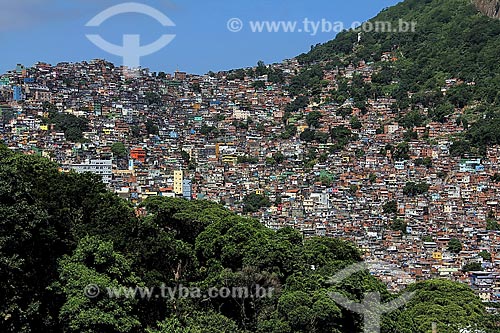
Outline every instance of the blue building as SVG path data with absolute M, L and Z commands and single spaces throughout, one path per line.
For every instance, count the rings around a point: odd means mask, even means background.
M 14 86 L 13 89 L 13 99 L 14 101 L 18 101 L 22 100 L 22 87 L 20 86 Z
M 24 65 L 20 64 L 17 64 L 16 69 L 16 73 L 21 74 L 26 68 L 25 69 Z
M 192 196 L 192 184 L 191 180 L 184 179 L 182 183 L 182 194 L 183 198 L 188 199 L 186 200 L 191 200 Z

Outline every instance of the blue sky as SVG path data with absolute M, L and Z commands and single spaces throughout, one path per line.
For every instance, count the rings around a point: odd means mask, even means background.
M 164 34 L 176 34 L 175 39 L 160 51 L 141 58 L 141 65 L 155 71 L 173 72 L 178 69 L 192 73 L 203 74 L 211 70 L 216 71 L 255 65 L 259 59 L 267 63 L 278 62 L 308 51 L 312 45 L 325 42 L 335 37 L 335 32 L 319 31 L 315 34 L 303 32 L 251 32 L 251 21 L 297 21 L 296 31 L 302 28 L 304 19 L 314 22 L 343 22 L 348 28 L 354 21 L 364 21 L 374 16 L 382 9 L 396 4 L 400 0 L 305 0 L 208 0 L 141 0 L 133 1 L 151 6 L 163 13 L 175 23 L 176 27 L 164 27 L 153 18 L 142 14 L 128 13 L 109 18 L 100 27 L 87 27 L 86 23 L 96 15 L 111 6 L 129 2 L 120 0 L 16 0 L 0 2 L 0 73 L 14 68 L 18 62 L 30 67 L 39 60 L 54 64 L 64 61 L 73 62 L 98 58 L 104 58 L 118 65 L 122 63 L 122 57 L 109 54 L 95 46 L 86 38 L 85 34 L 97 34 L 111 43 L 121 45 L 123 34 L 141 34 L 141 45 L 152 43 Z M 227 23 L 230 18 L 239 18 L 243 24 L 240 32 L 229 32 Z

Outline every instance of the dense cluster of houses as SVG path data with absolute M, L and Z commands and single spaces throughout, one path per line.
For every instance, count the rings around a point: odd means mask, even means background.
M 253 193 L 269 198 L 269 204 L 250 214 L 272 229 L 291 226 L 302 231 L 306 237 L 316 235 L 340 237 L 354 241 L 372 266 L 373 272 L 395 290 L 419 279 L 443 277 L 471 284 L 484 300 L 500 301 L 500 233 L 495 227 L 499 211 L 500 189 L 498 162 L 500 147 L 489 147 L 486 156 L 463 159 L 450 156 L 450 135 L 463 131 L 462 125 L 452 117 L 446 123 L 432 122 L 414 129 L 419 138 L 412 138 L 401 148 L 406 130 L 395 121 L 397 115 L 392 106 L 396 101 L 390 97 L 369 99 L 366 112 L 361 112 L 349 98 L 343 104 L 328 102 L 338 80 L 360 75 L 368 84 L 376 68 L 364 63 L 325 72 L 320 98 L 290 117 L 285 115 L 285 107 L 294 100 L 287 89 L 290 78 L 302 68 L 295 59 L 267 67 L 284 76 L 284 81 L 271 80 L 268 74 L 240 75 L 228 72 L 192 75 L 177 71 L 173 74 L 153 73 L 145 69 L 131 71 L 101 60 L 91 62 L 50 64 L 39 63 L 29 68 L 21 66 L 0 76 L 0 130 L 2 141 L 13 150 L 47 157 L 59 164 L 62 171 L 92 172 L 100 175 L 111 190 L 135 204 L 151 196 L 165 196 L 216 201 L 236 212 L 243 213 L 246 197 Z M 86 119 L 87 125 L 80 140 L 67 140 L 68 132 L 50 120 L 50 112 L 65 113 Z M 321 112 L 320 126 L 314 130 L 328 134 L 323 142 L 301 140 L 301 134 L 309 128 L 305 114 Z M 330 130 L 341 127 L 349 129 L 355 136 L 341 149 L 335 149 L 335 140 L 329 136 Z M 413 183 L 429 185 L 425 191 L 415 193 L 404 190 Z M 405 149 L 406 158 L 397 160 L 393 157 L 395 149 Z M 456 237 L 463 249 L 451 250 L 448 243 Z M 119 143 L 124 143 L 126 154 L 118 154 L 114 147 Z M 352 114 L 347 117 L 336 112 L 341 108 L 351 108 Z M 474 272 L 463 272 L 462 267 L 476 263 Z M 362 127 L 352 126 L 352 115 L 361 121 Z M 457 84 L 451 78 L 446 85 Z

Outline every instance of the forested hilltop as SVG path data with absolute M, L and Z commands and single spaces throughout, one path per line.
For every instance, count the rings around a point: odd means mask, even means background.
M 368 99 L 386 96 L 398 99 L 393 107 L 401 116 L 397 121 L 406 127 L 421 126 L 431 121 L 446 122 L 451 115 L 455 115 L 466 130 L 461 134 L 456 136 L 452 151 L 454 155 L 476 154 L 483 155 L 488 146 L 500 143 L 500 133 L 497 129 L 500 125 L 499 105 L 500 99 L 500 65 L 498 58 L 500 47 L 500 20 L 486 16 L 481 11 L 494 16 L 499 5 L 498 1 L 444 0 L 407 0 L 385 10 L 369 21 L 376 27 L 376 22 L 391 22 L 391 28 L 399 27 L 399 20 L 416 23 L 416 32 L 362 32 L 355 30 L 341 32 L 334 40 L 312 47 L 311 51 L 296 58 L 307 67 L 293 79 L 291 86 L 292 93 L 316 99 L 320 91 L 324 72 L 336 67 L 343 67 L 363 61 L 370 63 L 377 69 L 370 84 L 354 79 L 350 82 L 340 83 L 339 88 L 332 93 L 331 102 L 343 103 L 346 97 L 352 97 L 356 106 L 363 110 L 366 106 Z M 459 83 L 443 92 L 447 79 Z
M 2 332 L 144 332 L 152 333 L 233 332 L 362 332 L 362 318 L 342 308 L 331 299 L 328 293 L 336 291 L 353 300 L 362 301 L 364 292 L 375 291 L 381 293 L 383 303 L 397 297 L 389 293 L 383 284 L 365 271 L 354 274 L 339 283 L 330 283 L 328 279 L 341 269 L 361 260 L 360 252 L 351 243 L 331 238 L 303 238 L 301 232 L 288 228 L 273 232 L 255 220 L 235 215 L 219 205 L 205 201 L 188 201 L 181 199 L 152 198 L 136 209 L 106 189 L 99 179 L 89 174 L 61 173 L 55 164 L 43 158 L 15 153 L 0 145 L 0 261 L 1 283 L 0 328 Z M 383 332 L 428 332 L 431 322 L 437 322 L 441 332 L 456 332 L 463 327 L 476 327 L 486 331 L 493 326 L 494 318 L 488 315 L 483 304 L 467 286 L 443 280 L 431 280 L 412 285 L 407 289 L 417 292 L 408 304 L 384 317 Z M 263 297 L 178 297 L 124 298 L 110 297 L 105 291 L 109 288 L 159 287 L 163 284 L 174 289 L 180 286 L 199 289 L 245 287 L 251 291 L 258 287 L 274 291 Z M 89 294 L 89 286 L 101 289 L 100 295 Z

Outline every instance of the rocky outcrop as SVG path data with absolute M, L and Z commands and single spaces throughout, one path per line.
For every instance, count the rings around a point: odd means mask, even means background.
M 492 18 L 495 18 L 500 19 L 500 0 L 474 0 L 474 2 L 479 11 L 480 11 L 484 14 Z

